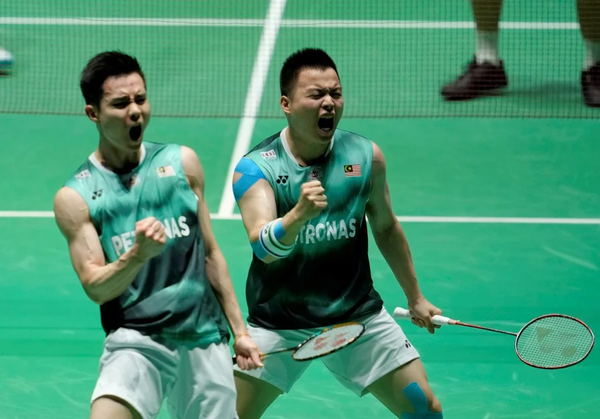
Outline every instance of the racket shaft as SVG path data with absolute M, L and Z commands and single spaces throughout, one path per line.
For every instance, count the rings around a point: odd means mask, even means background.
M 270 355 L 286 352 L 291 351 L 293 351 L 299 347 L 297 346 L 294 347 L 285 349 L 274 351 L 268 353 L 264 353 L 260 355 L 261 359 L 262 359 Z
M 483 330 L 499 333 L 504 334 L 515 336 L 517 336 L 517 333 L 505 331 L 500 330 L 481 326 L 464 323 L 460 322 L 456 322 L 455 325 L 468 327 Z
M 279 350 L 267 353 L 264 353 L 260 354 L 260 356 L 261 360 L 270 355 L 286 352 L 291 351 L 295 351 L 293 350 L 297 349 L 297 345 L 296 347 Z M 236 357 L 232 357 L 233 364 L 236 364 Z

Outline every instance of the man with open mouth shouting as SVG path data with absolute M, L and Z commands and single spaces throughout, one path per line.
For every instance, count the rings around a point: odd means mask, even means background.
M 156 418 L 166 397 L 172 418 L 199 418 L 230 419 L 238 417 L 235 410 L 236 396 L 230 351 L 228 322 L 235 339 L 234 344 L 238 367 L 249 370 L 262 365 L 258 348 L 249 336 L 234 292 L 226 263 L 212 232 L 207 205 L 204 198 L 204 173 L 197 155 L 189 148 L 173 144 L 142 142 L 150 117 L 150 103 L 147 96 L 145 77 L 136 59 L 123 53 L 110 51 L 98 54 L 90 60 L 82 72 L 81 89 L 86 102 L 85 112 L 100 134 L 98 147 L 58 192 L 55 198 L 55 215 L 58 226 L 67 240 L 73 266 L 87 295 L 100 306 L 101 320 L 106 336 L 100 367 L 100 375 L 92 396 L 91 419 Z
M 247 279 L 246 296 L 249 310 L 248 331 L 263 353 L 293 347 L 322 328 L 350 321 L 362 322 L 366 327 L 364 334 L 353 344 L 323 358 L 323 362 L 339 382 L 359 396 L 370 392 L 397 416 L 405 419 L 442 418 L 441 407 L 430 386 L 418 353 L 398 325 L 383 307 L 382 299 L 373 287 L 368 256 L 367 214 L 376 243 L 406 295 L 414 323 L 434 333 L 431 317 L 442 312 L 424 298 L 418 285 L 407 240 L 391 208 L 383 153 L 376 144 L 356 134 L 337 129 L 344 107 L 342 87 L 336 66 L 328 54 L 319 49 L 303 49 L 288 57 L 280 72 L 281 107 L 287 119 L 287 127 L 260 143 L 242 158 L 236 167 L 233 179 L 233 189 L 253 251 L 253 257 Z M 295 362 L 288 352 L 264 358 L 264 368 L 248 371 L 235 367 L 235 379 L 238 392 L 238 413 L 241 419 L 258 419 L 280 394 L 289 392 L 311 362 Z

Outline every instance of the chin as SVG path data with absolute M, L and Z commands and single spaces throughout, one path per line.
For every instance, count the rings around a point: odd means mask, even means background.
M 131 140 L 128 136 L 127 141 L 127 146 L 129 149 L 136 150 L 140 148 L 143 142 L 143 136 L 136 140 Z
M 333 139 L 335 130 L 332 130 L 332 131 L 328 133 L 324 133 L 317 131 L 317 135 L 316 136 L 319 140 L 320 141 L 325 142 L 329 142 Z

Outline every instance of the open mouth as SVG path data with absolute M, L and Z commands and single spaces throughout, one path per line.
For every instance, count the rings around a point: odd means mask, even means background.
M 141 138 L 142 130 L 142 126 L 140 125 L 139 125 L 132 127 L 129 131 L 129 135 L 132 141 L 137 141 Z
M 334 120 L 333 117 L 320 117 L 318 121 L 318 126 L 320 130 L 326 133 L 332 132 L 334 124 Z

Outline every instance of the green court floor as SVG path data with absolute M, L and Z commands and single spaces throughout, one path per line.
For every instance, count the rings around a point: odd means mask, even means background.
M 429 120 L 360 120 L 346 120 L 342 127 L 364 133 L 379 143 L 388 157 L 390 187 L 396 213 L 402 216 L 423 216 L 599 218 L 600 180 L 594 159 L 600 152 L 592 121 L 499 119 Z M 600 225 L 463 223 L 404 223 L 425 295 L 451 317 L 515 331 L 527 320 L 543 313 L 560 312 L 580 317 L 599 330 L 596 301 L 599 290 Z M 0 418 L 81 418 L 88 413 L 88 399 L 95 383 L 103 336 L 97 307 L 85 296 L 70 265 L 67 250 L 52 218 L 0 218 L 0 330 L 0 388 Z M 450 418 L 593 418 L 600 414 L 595 395 L 599 389 L 600 359 L 595 351 L 581 365 L 551 373 L 527 367 L 515 358 L 510 337 L 445 327 L 432 336 L 407 324 L 406 332 L 423 357 L 430 379 Z M 0 124 L 10 133 L 0 147 L 0 165 L 5 168 L 0 190 L 3 211 L 51 210 L 53 193 L 95 146 L 95 128 L 82 117 L 0 115 Z M 217 212 L 237 124 L 235 120 L 156 118 L 152 123 L 146 140 L 185 143 L 198 151 L 210 178 L 206 193 L 211 212 Z M 345 417 L 392 417 L 370 395 L 360 400 L 339 385 L 317 361 L 289 395 L 280 398 L 264 418 Z M 214 220 L 214 229 L 228 262 L 244 310 L 244 280 L 251 254 L 240 220 Z M 373 277 L 388 309 L 406 302 L 373 242 L 371 246 Z M 258 121 L 253 143 L 283 127 L 283 120 Z

